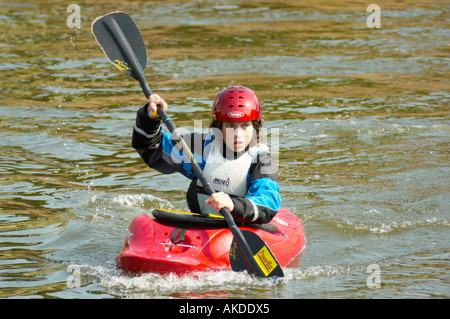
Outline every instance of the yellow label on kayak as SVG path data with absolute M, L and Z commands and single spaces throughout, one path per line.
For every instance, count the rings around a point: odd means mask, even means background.
M 230 254 L 229 252 L 230 260 L 235 260 L 237 258 L 236 251 L 238 248 L 236 242 L 233 242 L 232 246 L 230 248 Z
M 254 255 L 254 258 L 266 276 L 267 276 L 277 267 L 277 263 L 274 259 L 266 246 L 264 246 L 258 253 Z

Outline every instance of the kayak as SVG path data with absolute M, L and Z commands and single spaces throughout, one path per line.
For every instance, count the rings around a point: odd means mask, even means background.
M 121 252 L 116 258 L 117 267 L 123 270 L 136 273 L 155 273 L 164 274 L 173 273 L 181 275 L 200 271 L 221 270 L 231 269 L 230 260 L 234 256 L 230 248 L 233 243 L 233 235 L 226 222 L 222 216 L 210 215 L 206 216 L 193 213 L 158 209 L 153 211 L 151 216 L 144 214 L 137 216 L 131 223 Z M 256 234 L 264 241 L 278 261 L 281 267 L 295 266 L 295 262 L 305 246 L 305 236 L 301 220 L 287 209 L 281 208 L 271 222 L 266 224 L 236 223 L 243 232 L 248 231 Z

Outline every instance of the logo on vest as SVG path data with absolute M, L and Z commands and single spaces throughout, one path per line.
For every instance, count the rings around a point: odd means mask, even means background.
M 224 187 L 229 187 L 230 183 L 230 178 L 227 178 L 227 180 L 222 179 L 218 178 L 214 178 L 213 183 Z

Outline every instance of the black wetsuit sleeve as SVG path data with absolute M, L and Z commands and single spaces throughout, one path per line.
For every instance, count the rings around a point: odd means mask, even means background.
M 161 119 L 151 119 L 147 113 L 148 103 L 138 111 L 132 137 L 132 147 L 134 147 L 143 160 L 149 167 L 162 173 L 169 174 L 175 172 L 179 172 L 191 179 L 197 179 L 189 164 L 190 158 L 186 159 L 183 154 L 181 147 L 182 143 L 177 144 L 181 135 L 191 152 L 200 156 L 195 157 L 201 159 L 197 162 L 202 168 L 203 162 L 204 141 L 207 135 L 200 133 L 190 133 L 183 129 L 177 130 L 171 134 L 163 132 L 161 128 Z
M 161 129 L 161 119 L 151 119 L 147 113 L 148 103 L 144 107 L 140 108 L 137 114 L 135 125 L 133 129 L 132 142 L 132 147 L 136 150 L 143 160 L 149 167 L 166 174 L 172 173 L 176 171 L 177 167 L 163 157 L 162 147 L 163 133 Z

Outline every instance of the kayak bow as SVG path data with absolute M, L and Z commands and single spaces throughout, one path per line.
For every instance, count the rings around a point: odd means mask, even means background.
M 116 259 L 118 268 L 126 271 L 142 273 L 150 272 L 164 274 L 170 273 L 185 274 L 199 271 L 222 270 L 232 269 L 236 271 L 245 271 L 247 267 L 244 260 L 239 258 L 239 249 L 233 249 L 233 236 L 223 217 L 219 216 L 204 217 L 198 214 L 163 210 L 155 210 L 152 217 L 146 214 L 138 216 L 131 223 L 121 252 Z M 245 235 L 247 240 L 251 240 L 252 234 L 256 235 L 265 242 L 277 259 L 281 267 L 294 266 L 297 258 L 305 246 L 305 236 L 300 219 L 288 210 L 282 208 L 271 222 L 263 225 L 253 224 L 239 224 L 238 226 Z M 262 255 L 261 269 L 270 271 L 271 260 L 269 255 L 264 255 L 264 250 L 257 252 Z

